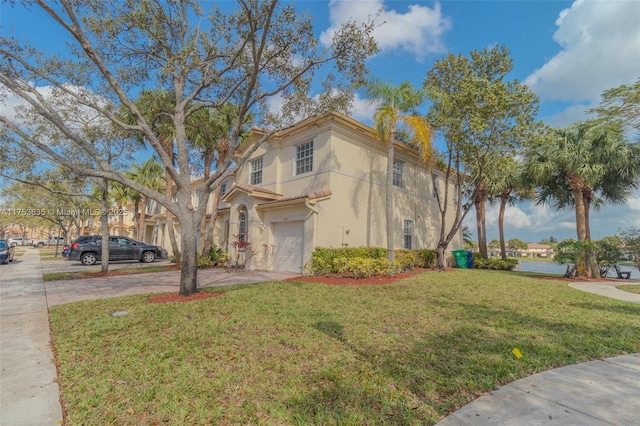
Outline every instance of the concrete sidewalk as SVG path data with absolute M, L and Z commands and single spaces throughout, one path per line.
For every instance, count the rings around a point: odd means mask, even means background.
M 477 399 L 451 414 L 438 423 L 437 426 L 478 425 L 575 425 L 585 426 L 608 425 L 640 425 L 640 353 L 567 366 L 539 373 L 510 383 Z
M 60 425 L 63 418 L 59 397 L 59 388 L 57 382 L 57 374 L 50 341 L 48 310 L 38 250 L 31 249 L 8 265 L 0 265 L 0 425 L 6 426 Z

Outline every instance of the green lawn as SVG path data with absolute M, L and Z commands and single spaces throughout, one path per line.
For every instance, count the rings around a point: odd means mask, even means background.
M 68 413 L 67 424 L 297 424 L 302 425 L 433 424 L 442 416 L 497 386 L 549 368 L 612 355 L 640 352 L 640 306 L 570 289 L 565 283 L 494 271 L 457 270 L 445 273 L 428 272 L 389 286 L 329 286 L 321 284 L 278 282 L 222 288 L 224 296 L 186 303 L 150 304 L 145 296 L 80 302 L 50 308 L 54 342 L 59 359 L 60 386 Z M 517 346 L 524 356 L 517 360 L 511 352 Z M 127 310 L 127 316 L 111 317 L 111 312 Z
M 622 286 L 617 286 L 618 289 L 623 290 L 628 292 L 640 294 L 640 285 L 620 285 Z

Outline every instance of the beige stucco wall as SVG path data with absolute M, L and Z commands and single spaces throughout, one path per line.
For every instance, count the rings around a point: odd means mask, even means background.
M 248 264 L 251 269 L 270 269 L 272 264 L 269 246 L 273 243 L 274 224 L 286 221 L 301 221 L 304 225 L 304 263 L 308 262 L 314 247 L 371 246 L 386 247 L 385 188 L 386 162 L 386 147 L 376 140 L 370 129 L 364 126 L 330 118 L 289 130 L 258 148 L 249 160 L 263 157 L 263 180 L 260 186 L 280 194 L 285 198 L 322 191 L 331 190 L 331 197 L 316 202 L 312 200 L 311 209 L 301 200 L 279 207 L 262 208 L 258 205 L 268 200 L 237 192 L 222 205 L 230 208 L 219 215 L 214 233 L 214 241 L 218 247 L 227 247 L 230 255 L 234 256 L 231 240 L 238 231 L 238 216 L 240 209 L 247 209 L 249 237 L 253 250 L 259 251 Z M 414 228 L 413 248 L 435 248 L 440 230 L 440 215 L 432 184 L 432 172 L 439 175 L 440 194 L 444 193 L 442 173 L 423 164 L 413 151 L 398 146 L 396 150 L 396 159 L 404 162 L 403 188 L 394 188 L 394 244 L 397 249 L 403 248 L 403 220 L 412 220 Z M 314 142 L 313 172 L 295 176 L 295 146 L 310 141 Z M 235 174 L 237 182 L 250 185 L 250 169 L 251 161 L 247 161 Z M 450 195 L 447 219 L 447 231 L 453 222 L 455 207 Z M 159 244 L 170 250 L 167 232 L 164 227 L 158 234 Z M 459 232 L 450 245 L 449 250 L 462 248 L 462 238 Z M 229 239 L 225 242 L 225 225 L 228 221 Z M 232 190 L 230 180 L 226 191 Z

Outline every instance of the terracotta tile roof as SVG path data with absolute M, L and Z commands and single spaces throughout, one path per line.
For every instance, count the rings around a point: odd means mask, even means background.
M 320 191 L 289 197 L 276 200 L 268 201 L 257 205 L 260 206 L 270 205 L 302 199 L 307 199 L 312 200 L 331 196 L 332 192 L 328 189 L 326 190 Z
M 279 194 L 275 192 L 262 187 L 246 184 L 235 182 L 234 186 L 248 192 L 260 192 L 268 194 L 282 196 L 282 194 Z

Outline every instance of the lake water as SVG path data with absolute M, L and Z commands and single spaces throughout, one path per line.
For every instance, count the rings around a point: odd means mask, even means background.
M 564 275 L 567 266 L 557 264 L 552 262 L 521 261 L 520 262 L 520 271 L 527 272 L 533 272 L 555 274 L 559 274 Z M 640 272 L 635 267 L 629 266 L 621 266 L 621 271 L 631 271 L 631 279 L 635 279 L 640 278 Z M 611 269 L 607 276 L 609 278 L 615 278 L 616 276 L 615 270 Z

